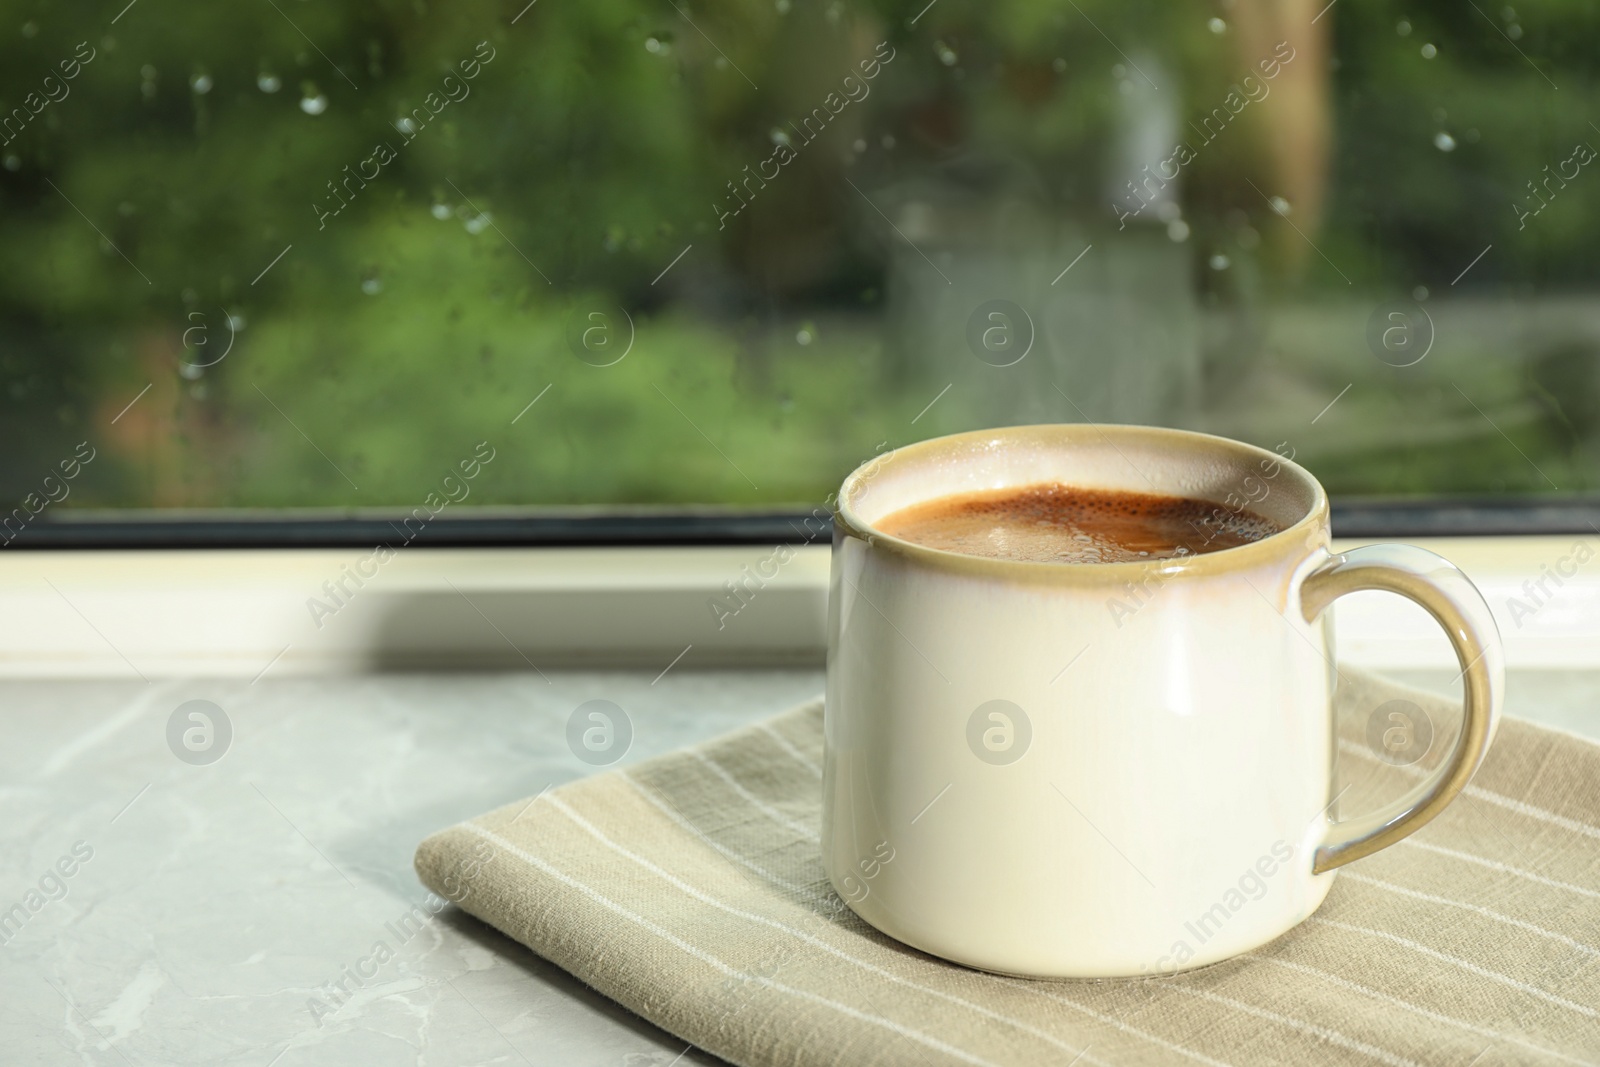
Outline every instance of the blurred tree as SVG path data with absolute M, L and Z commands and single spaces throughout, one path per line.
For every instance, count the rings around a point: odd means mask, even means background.
M 1239 367 L 1207 376 L 1233 433 L 1255 433 L 1242 384 L 1289 373 L 1337 388 L 1356 374 L 1269 349 L 1271 309 L 1449 287 L 1485 244 L 1495 247 L 1458 291 L 1592 287 L 1600 178 L 1583 168 L 1529 221 L 1513 207 L 1580 143 L 1600 144 L 1589 120 L 1596 5 L 1543 3 L 1463 14 L 1437 0 L 1410 7 L 1236 0 L 1212 13 L 1147 2 L 815 0 L 548 3 L 400 0 L 348 5 L 285 0 L 169 12 L 140 1 L 118 11 L 81 0 L 8 0 L 0 12 L 0 492 L 20 498 L 82 439 L 100 447 L 70 506 L 411 506 L 478 440 L 508 443 L 472 503 L 754 502 L 817 498 L 878 445 L 972 424 L 986 408 L 958 391 L 913 427 L 928 398 L 894 373 L 895 323 L 884 314 L 893 256 L 906 254 L 907 206 L 941 188 L 1011 212 L 1013 230 L 990 234 L 996 255 L 1040 238 L 1026 229 L 1114 234 L 1128 195 L 1132 99 L 1198 149 L 1149 221 L 1187 256 L 1208 323 L 1207 361 Z M 1594 338 L 1582 336 L 1526 373 L 1505 370 L 1506 353 L 1459 345 L 1455 375 L 1543 421 L 1526 445 L 1565 456 L 1571 489 L 1594 485 Z M 1331 483 L 1386 492 L 1548 488 L 1530 472 L 1489 479 L 1451 457 L 1379 476 L 1360 456 L 1328 446 Z M 1202 143 L 1196 131 L 1284 40 L 1296 56 L 1224 133 Z M 794 155 L 772 176 L 749 180 L 785 141 Z M 794 124 L 822 107 L 828 128 L 802 141 Z M 587 336 L 628 354 L 613 366 L 581 344 Z

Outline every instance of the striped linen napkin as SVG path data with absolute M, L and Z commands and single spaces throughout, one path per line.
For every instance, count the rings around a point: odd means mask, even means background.
M 415 865 L 426 886 L 683 1040 L 747 1067 L 906 1064 L 1264 1065 L 1383 1064 L 1398 1066 L 1600 1063 L 1600 745 L 1524 722 L 1507 719 L 1474 783 L 1441 817 L 1404 843 L 1344 868 L 1322 908 L 1305 923 L 1253 953 L 1184 975 L 1130 980 L 1043 982 L 989 975 L 944 962 L 888 939 L 855 917 L 829 887 L 819 861 L 821 700 L 715 740 L 524 799 L 431 836 L 418 848 Z M 1400 698 L 1421 706 L 1441 732 L 1431 749 L 1448 752 L 1460 712 L 1442 700 L 1347 669 L 1339 691 L 1343 811 L 1359 812 L 1425 773 L 1430 760 L 1399 768 L 1377 758 L 1365 739 L 1368 711 Z

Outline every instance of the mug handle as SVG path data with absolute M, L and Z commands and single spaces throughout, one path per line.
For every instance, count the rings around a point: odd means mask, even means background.
M 1387 544 L 1362 547 L 1332 557 L 1305 578 L 1300 594 L 1304 618 L 1311 623 L 1340 596 L 1372 589 L 1400 594 L 1427 610 L 1448 634 L 1464 677 L 1464 722 L 1453 753 L 1435 773 L 1404 796 L 1372 814 L 1333 823 L 1314 856 L 1313 873 L 1322 874 L 1399 842 L 1437 816 L 1468 783 L 1486 754 L 1498 724 L 1503 697 L 1504 664 L 1498 629 L 1489 607 L 1480 592 L 1456 566 L 1432 552 L 1410 545 Z

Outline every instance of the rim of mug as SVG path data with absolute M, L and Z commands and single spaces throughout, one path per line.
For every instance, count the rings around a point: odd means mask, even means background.
M 844 479 L 836 501 L 835 524 L 843 532 L 921 563 L 987 576 L 1070 581 L 1075 579 L 1096 580 L 1155 570 L 1165 575 L 1220 573 L 1282 558 L 1282 552 L 1291 546 L 1326 541 L 1329 508 L 1327 494 L 1316 478 L 1300 464 L 1261 447 L 1221 436 L 1173 428 L 1127 424 L 1049 423 L 990 428 L 929 438 L 881 454 L 861 464 Z M 1312 499 L 1304 514 L 1282 530 L 1246 544 L 1183 556 L 1131 561 L 1064 564 L 977 556 L 923 545 L 884 532 L 855 513 L 854 502 L 873 468 L 890 461 L 904 462 L 980 440 L 997 438 L 1060 441 L 1064 438 L 1101 438 L 1116 448 L 1118 436 L 1125 440 L 1154 438 L 1278 463 L 1293 473 L 1309 491 Z

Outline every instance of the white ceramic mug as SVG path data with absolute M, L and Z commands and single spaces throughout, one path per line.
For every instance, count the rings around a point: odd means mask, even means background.
M 1416 546 L 1377 546 L 1331 556 L 1327 495 L 1311 475 L 1283 456 L 1231 440 L 1169 429 L 1075 424 L 992 429 L 921 442 L 878 457 L 846 479 L 838 499 L 832 564 L 825 728 L 823 862 L 834 888 L 867 923 L 915 948 L 984 970 L 1036 977 L 1133 976 L 1195 968 L 1258 947 L 1308 917 L 1326 897 L 1336 867 L 1394 843 L 1431 819 L 1465 786 L 1484 756 L 1498 721 L 1504 674 L 1497 629 L 1484 599 L 1454 565 Z M 1396 592 L 1421 604 L 1446 628 L 1464 672 L 1465 718 L 1454 751 L 1433 775 L 1386 809 L 1343 821 L 1331 819 L 1333 654 L 1327 606 L 1341 594 L 1368 588 Z M 953 494 L 1042 483 L 1184 496 L 1257 511 L 1283 531 L 1236 548 L 1140 563 L 1052 564 L 989 559 L 934 549 L 880 533 L 875 524 L 900 508 Z

